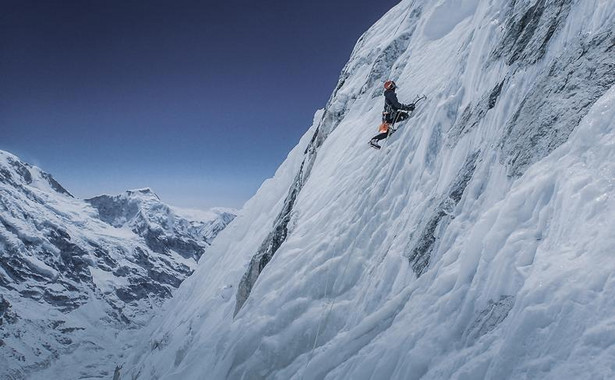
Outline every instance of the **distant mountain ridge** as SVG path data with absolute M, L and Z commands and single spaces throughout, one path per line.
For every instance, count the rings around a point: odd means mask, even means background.
M 137 234 L 143 237 L 151 250 L 158 253 L 168 253 L 171 249 L 187 258 L 193 258 L 197 260 L 204 252 L 203 242 L 209 245 L 213 239 L 234 217 L 234 210 L 214 209 L 207 215 L 203 215 L 207 218 L 207 224 L 200 221 L 191 221 L 181 215 L 179 211 L 161 202 L 158 196 L 149 188 L 130 190 L 120 195 L 115 196 L 103 195 L 85 200 L 98 210 L 99 219 L 117 228 L 127 227 Z M 197 236 L 201 241 L 193 240 Z
M 222 208 L 200 213 L 197 218 L 191 213 L 165 205 L 151 189 L 132 190 L 116 196 L 104 195 L 85 200 L 76 199 L 49 174 L 9 153 L 0 150 L 0 378 L 27 378 L 34 371 L 48 366 L 64 355 L 81 348 L 92 351 L 101 350 L 116 343 L 104 341 L 103 335 L 112 336 L 121 330 L 135 328 L 149 320 L 152 310 L 161 305 L 193 270 L 211 242 L 235 217 L 235 210 Z

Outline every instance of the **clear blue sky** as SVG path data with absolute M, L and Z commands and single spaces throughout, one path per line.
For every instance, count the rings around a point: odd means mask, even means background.
M 86 198 L 101 194 L 116 194 L 131 188 L 150 187 L 167 203 L 183 207 L 204 208 L 215 206 L 240 207 L 276 169 L 311 124 L 313 113 L 325 104 L 358 37 L 398 1 L 392 0 L 333 0 L 329 1 L 259 0 L 177 1 L 85 0 L 3 0 L 0 23 L 0 147 L 46 170 L 77 197 Z

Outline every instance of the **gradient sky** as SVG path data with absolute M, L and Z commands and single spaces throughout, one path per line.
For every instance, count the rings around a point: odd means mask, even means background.
M 333 0 L 329 1 L 257 0 L 180 1 L 82 0 L 3 0 L 0 16 L 0 147 L 47 171 L 77 197 L 84 198 L 102 194 L 118 194 L 128 189 L 151 187 L 166 203 L 187 208 L 206 208 L 214 206 L 240 207 L 254 194 L 264 179 L 270 177 L 312 122 L 314 112 L 325 105 L 358 37 L 399 1 L 393 0 Z

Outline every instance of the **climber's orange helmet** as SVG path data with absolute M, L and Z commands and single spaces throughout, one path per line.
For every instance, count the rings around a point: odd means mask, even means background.
M 384 88 L 387 90 L 392 90 L 396 88 L 397 87 L 395 82 L 391 80 L 387 80 L 384 84 Z

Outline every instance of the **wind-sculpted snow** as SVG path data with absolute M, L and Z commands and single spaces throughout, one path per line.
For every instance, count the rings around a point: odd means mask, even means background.
M 228 210 L 213 211 L 200 220 L 187 219 L 164 204 L 152 193 L 130 192 L 118 197 L 103 196 L 96 198 L 122 200 L 115 203 L 116 208 L 99 213 L 85 202 L 74 198 L 48 174 L 8 153 L 0 151 L 0 289 L 0 378 L 31 378 L 40 375 L 36 372 L 50 366 L 62 372 L 64 364 L 77 362 L 76 373 L 60 378 L 74 378 L 82 376 L 105 376 L 110 371 L 119 343 L 102 337 L 116 335 L 123 329 L 134 329 L 144 324 L 152 313 L 193 270 L 197 260 L 209 245 L 216 233 L 233 219 L 234 215 Z M 152 249 L 146 238 L 155 231 L 159 238 L 157 250 Z M 94 359 L 103 360 L 104 365 L 80 362 Z M 40 376 L 58 377 L 57 371 Z M 116 219 L 110 218 L 110 212 L 119 215 Z M 119 222 L 121 214 L 126 225 Z M 75 354 L 77 359 L 67 359 Z
M 405 52 L 411 39 L 413 30 L 412 31 L 400 36 L 391 42 L 378 56 L 371 69 L 367 80 L 361 92 L 365 92 L 369 89 L 373 90 L 376 83 L 380 83 L 382 77 L 389 77 L 392 71 L 392 63 L 398 60 L 401 54 Z M 381 95 L 381 91 L 372 91 L 372 97 L 377 97 Z M 417 12 L 417 14 L 412 16 L 411 20 L 415 19 L 421 13 Z
M 614 2 L 596 1 L 421 1 L 405 0 L 388 12 L 359 39 L 324 110 L 317 112 L 313 124 L 276 173 L 246 205 L 232 225 L 220 234 L 191 277 L 184 281 L 164 311 L 138 338 L 145 342 L 129 354 L 121 370 L 123 379 L 569 379 L 615 378 L 614 298 L 615 206 L 615 91 L 612 78 Z M 387 78 L 397 81 L 399 100 L 408 104 L 418 93 L 428 96 L 377 151 L 366 146 L 382 118 L 382 85 Z
M 372 65 L 369 75 L 360 92 L 362 94 L 369 90 L 377 90 L 372 92 L 372 97 L 376 97 L 381 95 L 381 91 L 377 91 L 380 83 L 383 77 L 396 77 L 401 71 L 405 63 L 403 61 L 398 62 L 399 57 L 406 51 L 416 29 L 417 23 L 421 15 L 421 8 L 415 8 L 402 21 L 398 26 L 405 25 L 404 32 L 391 41 L 378 55 Z M 398 65 L 393 64 L 398 63 Z
M 273 225 L 273 229 L 261 244 L 257 252 L 252 258 L 248 267 L 237 288 L 236 299 L 235 316 L 247 300 L 256 281 L 265 267 L 288 236 L 288 225 L 291 220 L 294 204 L 305 182 L 309 178 L 312 167 L 316 159 L 318 150 L 328 136 L 345 116 L 358 95 L 351 96 L 345 95 L 349 92 L 356 91 L 355 87 L 345 86 L 347 78 L 356 71 L 361 71 L 370 66 L 366 83 L 359 92 L 361 94 L 365 92 L 365 88 L 373 88 L 375 79 L 381 77 L 386 72 L 390 72 L 393 65 L 407 47 L 412 33 L 407 32 L 401 36 L 396 38 L 378 56 L 372 53 L 368 54 L 374 61 L 363 59 L 360 47 L 365 36 L 360 40 L 351 57 L 350 62 L 358 61 L 358 63 L 349 63 L 344 69 L 338 81 L 338 85 L 329 101 L 309 144 L 305 150 L 303 162 L 285 198 L 283 207 Z M 408 18 L 413 31 L 417 20 L 421 10 L 413 10 Z
M 442 38 L 454 30 L 457 25 L 465 19 L 473 15 L 478 4 L 478 0 L 445 0 L 447 1 L 442 1 L 436 6 L 426 22 L 424 33 L 427 38 L 434 40 Z

